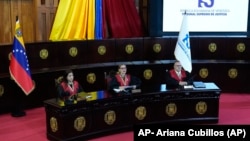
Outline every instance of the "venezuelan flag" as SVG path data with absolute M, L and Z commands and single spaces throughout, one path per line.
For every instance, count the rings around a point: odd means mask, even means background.
M 12 53 L 10 62 L 9 71 L 11 76 L 17 84 L 23 91 L 26 95 L 30 94 L 33 90 L 35 87 L 35 86 L 32 80 L 31 73 L 30 69 L 29 68 L 28 58 L 26 53 L 26 49 L 25 48 L 22 34 L 19 21 L 17 17 L 15 28 L 15 34 L 14 38 L 13 45 Z

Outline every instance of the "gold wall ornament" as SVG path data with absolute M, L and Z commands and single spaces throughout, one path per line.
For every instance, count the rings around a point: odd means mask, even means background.
M 128 54 L 132 54 L 134 50 L 134 48 L 132 44 L 128 44 L 127 46 L 126 44 L 125 50 Z
M 207 110 L 207 106 L 206 102 L 202 101 L 201 101 L 197 103 L 195 108 L 197 113 L 200 114 L 205 114 Z
M 102 55 L 106 54 L 106 47 L 103 45 L 102 45 L 98 47 L 98 52 L 101 56 Z
M 161 45 L 158 43 L 157 43 L 153 45 L 153 48 L 154 52 L 159 53 L 161 50 Z
M 143 74 L 145 79 L 147 80 L 151 79 L 153 74 L 151 69 L 148 69 L 144 70 Z
M 0 97 L 3 96 L 4 92 L 4 86 L 0 84 Z
M 96 77 L 95 73 L 89 73 L 87 76 L 87 82 L 91 84 L 92 84 L 96 81 Z
M 39 54 L 41 59 L 47 59 L 49 54 L 47 49 L 41 49 Z
M 143 120 L 146 116 L 147 113 L 146 108 L 145 106 L 140 106 L 136 108 L 135 113 L 135 117 L 139 120 Z
M 72 58 L 73 57 L 77 56 L 78 53 L 78 49 L 75 47 L 71 47 L 69 50 L 69 54 Z
M 217 45 L 214 43 L 210 43 L 208 47 L 209 51 L 213 53 L 214 52 L 217 50 Z
M 116 113 L 112 110 L 110 110 L 106 112 L 104 116 L 104 120 L 108 125 L 112 125 L 116 120 Z
M 74 128 L 78 131 L 83 131 L 83 130 L 86 126 L 86 121 L 84 116 L 79 116 L 81 117 L 77 117 L 74 121 Z
M 202 68 L 201 70 L 200 68 L 199 74 L 201 78 L 207 78 L 209 73 L 207 68 Z
M 165 111 L 167 115 L 172 117 L 173 116 L 175 115 L 177 111 L 177 107 L 175 103 L 170 103 L 166 105 L 166 107 Z
M 235 79 L 238 75 L 238 70 L 236 68 L 232 68 L 228 70 L 228 75 L 230 78 Z
M 238 52 L 244 52 L 245 51 L 245 47 L 246 48 L 244 43 L 239 43 L 238 45 L 237 43 L 237 48 Z
M 55 117 L 51 117 L 50 120 L 50 125 L 52 132 L 54 132 L 58 131 L 58 126 L 57 119 Z

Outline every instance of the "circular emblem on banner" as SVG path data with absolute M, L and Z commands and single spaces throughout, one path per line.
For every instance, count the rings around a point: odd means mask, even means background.
M 233 79 L 237 77 L 238 73 L 237 69 L 235 68 L 231 68 L 230 70 L 229 68 L 228 75 L 229 77 Z
M 143 120 L 146 116 L 146 112 L 147 114 L 146 108 L 144 106 L 140 106 L 136 108 L 135 113 L 135 117 L 139 120 Z
M 0 85 L 0 98 L 4 93 L 4 86 L 2 85 Z
M 85 129 L 86 123 L 85 117 L 81 116 L 79 117 L 77 117 L 74 122 L 74 128 L 78 131 L 83 131 L 84 127 Z
M 91 84 L 92 84 L 96 81 L 96 77 L 95 73 L 89 73 L 87 76 L 87 82 Z
M 177 107 L 175 103 L 170 103 L 166 105 L 166 109 L 165 110 L 167 115 L 170 116 L 174 116 L 175 115 L 177 111 Z
M 47 49 L 44 49 L 40 50 L 40 58 L 43 59 L 47 59 L 48 55 L 48 50 Z
M 197 103 L 196 106 L 196 112 L 199 114 L 204 114 L 207 110 L 207 106 L 206 102 L 201 101 Z
M 104 116 L 104 120 L 108 125 L 112 125 L 115 121 L 116 119 L 116 115 L 114 111 L 110 110 L 106 112 Z
M 245 51 L 245 47 L 246 48 L 244 43 L 239 43 L 238 45 L 237 43 L 237 48 L 238 52 L 244 52 Z
M 201 78 L 206 78 L 208 75 L 208 69 L 206 68 L 202 68 L 201 70 L 200 68 L 199 74 Z
M 214 43 L 210 43 L 208 47 L 208 48 L 210 52 L 215 52 L 217 49 L 217 45 Z
M 161 50 L 161 45 L 157 43 L 155 44 L 154 44 L 153 48 L 154 52 L 159 53 Z
M 75 47 L 71 47 L 69 50 L 69 54 L 72 58 L 73 57 L 77 56 L 78 53 L 78 49 Z
M 55 117 L 51 117 L 50 120 L 50 125 L 52 132 L 56 132 L 58 130 L 58 126 L 57 119 Z
M 17 38 L 18 37 L 22 37 L 22 35 L 21 28 L 19 26 L 15 31 L 16 33 Z
M 134 49 L 133 45 L 131 44 L 127 44 L 129 45 L 126 45 L 125 51 L 129 54 L 133 53 Z
M 100 55 L 104 55 L 106 52 L 106 47 L 102 45 L 98 47 L 98 52 Z
M 144 70 L 144 71 L 143 75 L 144 73 L 144 78 L 148 80 L 152 78 L 152 70 L 148 69 Z

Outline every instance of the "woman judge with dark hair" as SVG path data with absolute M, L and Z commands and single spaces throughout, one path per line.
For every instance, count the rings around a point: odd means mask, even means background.
M 77 102 L 77 97 L 78 93 L 83 92 L 83 88 L 82 87 L 78 82 L 79 81 L 74 80 L 74 74 L 72 70 L 70 69 L 68 70 L 66 70 L 63 77 L 61 82 L 59 83 L 57 88 L 59 96 L 59 99 L 63 101 L 65 103 L 61 105 L 63 106 L 65 105 L 76 104 Z

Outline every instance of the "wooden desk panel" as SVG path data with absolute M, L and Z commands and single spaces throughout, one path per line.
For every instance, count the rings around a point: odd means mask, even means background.
M 145 61 L 148 60 L 148 61 L 163 60 L 170 59 L 170 56 L 172 56 L 172 51 L 170 47 L 170 38 L 144 38 L 143 41 L 143 53 L 144 57 L 143 57 Z
M 38 43 L 40 44 L 34 43 L 30 44 L 26 44 L 26 50 L 31 70 L 34 70 L 42 68 L 59 67 L 63 64 L 59 59 L 60 57 L 58 53 L 59 49 L 54 42 L 44 42 L 42 43 Z M 60 49 L 64 50 L 64 46 Z M 32 73 L 34 72 L 32 71 L 31 71 Z
M 111 62 L 115 62 L 115 54 L 118 54 L 115 51 L 116 46 L 115 45 L 115 39 L 107 39 L 103 40 L 89 40 L 88 43 L 88 47 L 86 53 L 85 51 L 86 58 L 88 61 L 88 63 L 96 63 Z
M 55 42 L 56 47 L 53 47 L 57 49 L 57 52 L 54 52 L 57 54 L 51 54 L 49 55 L 56 56 L 57 56 L 59 60 L 59 66 L 67 66 L 80 65 L 89 63 L 89 59 L 87 59 L 88 49 L 87 42 L 85 41 L 73 41 L 69 42 L 65 41 L 60 41 L 62 42 Z
M 143 38 L 136 38 L 128 39 L 130 38 L 126 38 L 122 39 L 116 40 L 115 48 L 116 56 L 115 54 L 115 59 L 117 62 L 126 61 L 142 61 L 143 59 Z
M 134 124 L 169 123 L 184 123 L 182 122 L 195 123 L 197 122 L 202 123 L 217 123 L 219 118 L 218 114 L 220 90 L 214 83 L 205 83 L 207 88 L 203 89 L 183 90 L 179 91 L 162 89 L 157 91 L 142 91 L 142 93 L 120 96 L 106 98 L 106 97 L 90 101 L 80 101 L 76 104 L 62 107 L 58 106 L 55 99 L 51 99 L 44 101 L 46 112 L 47 138 L 50 140 L 74 140 L 87 139 L 91 137 L 96 136 L 113 133 L 123 129 L 132 129 Z M 104 95 L 106 92 L 103 92 Z
M 225 38 L 198 38 L 199 40 L 199 45 L 195 47 L 193 51 L 199 52 L 198 53 L 196 57 L 195 55 L 195 59 L 204 60 L 204 59 L 207 60 L 211 59 L 214 60 L 223 60 L 227 58 L 225 56 L 228 49 L 225 46 L 225 42 L 228 40 Z
M 225 59 L 230 60 L 250 60 L 250 46 L 249 48 L 250 44 L 250 41 L 246 38 L 232 38 L 228 39 L 225 43 L 225 52 L 224 50 L 225 55 Z

